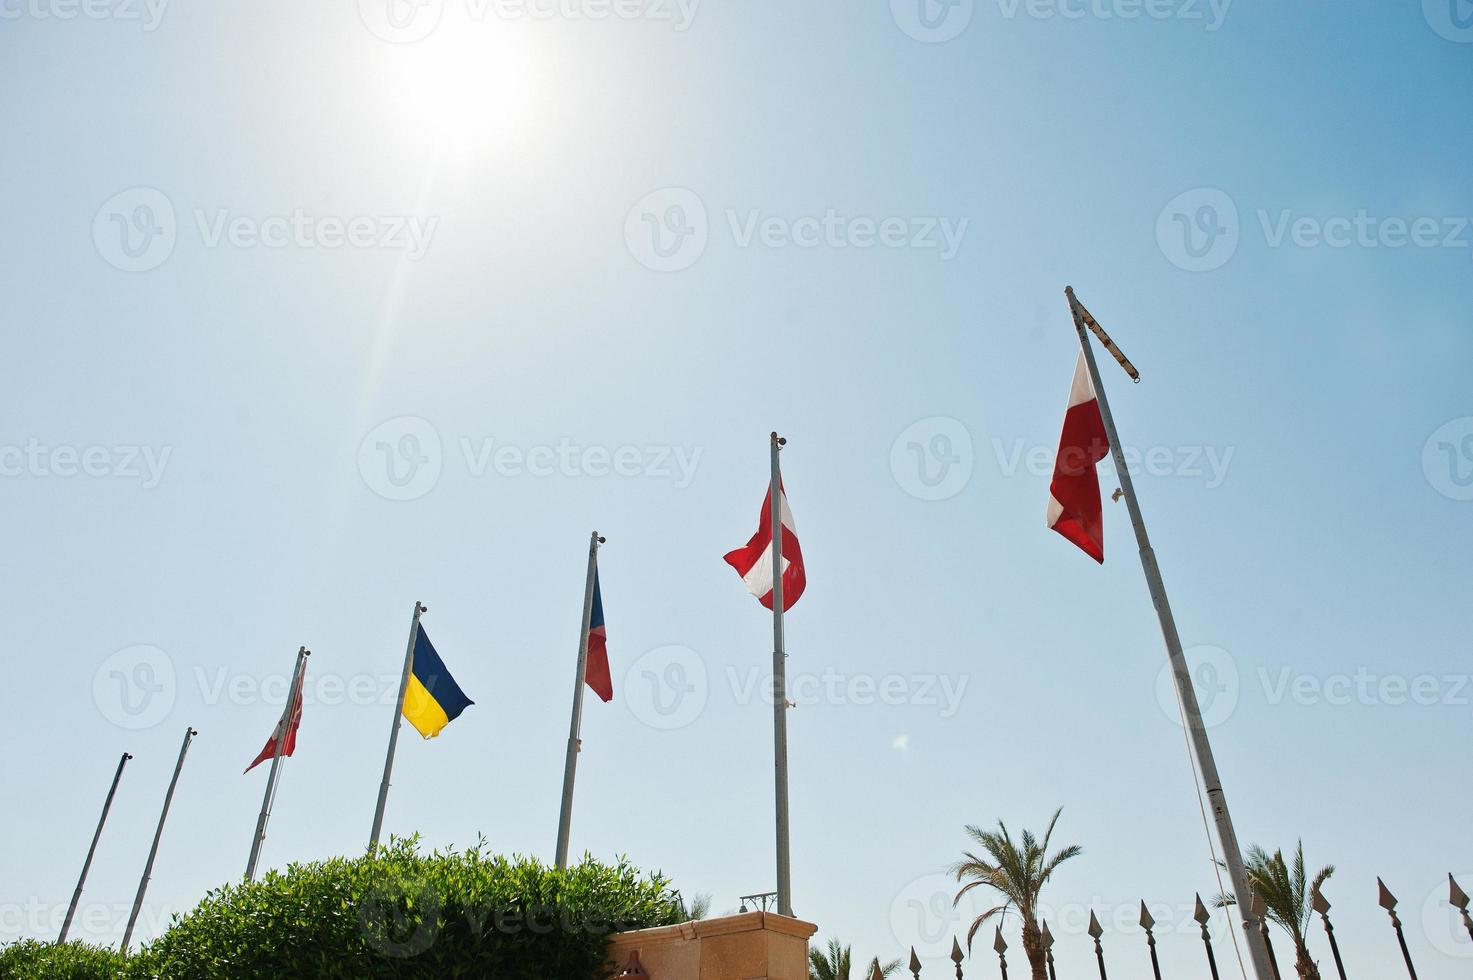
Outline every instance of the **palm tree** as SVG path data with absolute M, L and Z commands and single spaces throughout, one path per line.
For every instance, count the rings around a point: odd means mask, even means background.
M 826 951 L 818 950 L 809 950 L 809 980 L 851 980 L 852 947 L 842 945 L 838 939 L 831 938 L 828 942 Z M 899 969 L 901 962 L 897 959 L 883 966 L 875 956 L 864 975 L 852 980 L 871 980 L 877 967 L 881 977 L 889 977 Z
M 709 916 L 712 906 L 713 896 L 708 893 L 698 893 L 689 901 L 677 892 L 677 913 L 680 921 L 685 922 L 701 920 Z
M 1030 831 L 1025 831 L 1016 843 L 1001 820 L 996 832 L 969 825 L 965 829 L 981 853 L 964 852 L 964 859 L 950 868 L 958 882 L 967 881 L 954 898 L 954 905 L 975 888 L 986 887 L 999 894 L 1004 902 L 989 909 L 974 920 L 968 933 L 968 949 L 980 927 L 994 917 L 1005 917 L 1008 912 L 1016 912 L 1023 921 L 1023 946 L 1030 963 L 1032 980 L 1047 980 L 1046 956 L 1037 914 L 1039 893 L 1059 865 L 1083 852 L 1074 844 L 1048 856 L 1049 841 L 1062 810 L 1055 812 L 1040 842 Z
M 1257 844 L 1249 849 L 1245 868 L 1248 884 L 1263 900 L 1267 907 L 1267 918 L 1289 933 L 1294 943 L 1296 955 L 1295 967 L 1300 980 L 1320 980 L 1320 974 L 1307 949 L 1305 937 L 1311 922 L 1313 910 L 1310 898 L 1336 870 L 1333 865 L 1322 868 L 1310 881 L 1307 877 L 1302 844 L 1299 840 L 1291 869 L 1280 849 L 1271 856 Z M 1220 895 L 1215 905 L 1221 908 L 1236 904 L 1232 896 Z

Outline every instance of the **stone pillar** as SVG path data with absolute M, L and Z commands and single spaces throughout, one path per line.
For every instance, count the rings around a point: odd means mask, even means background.
M 808 980 L 808 941 L 818 929 L 811 923 L 770 913 L 752 912 L 739 915 L 684 923 L 677 925 L 617 934 L 611 940 L 609 956 L 616 968 L 612 976 L 618 976 L 635 953 L 648 980 Z

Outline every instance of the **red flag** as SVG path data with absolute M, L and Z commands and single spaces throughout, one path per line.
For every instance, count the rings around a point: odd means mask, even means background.
M 601 596 L 601 587 L 597 570 L 595 569 L 593 601 L 590 620 L 590 629 L 587 641 L 587 653 L 585 669 L 585 682 L 605 703 L 611 702 L 614 695 L 607 646 L 607 636 Z
M 1096 393 L 1081 350 L 1072 384 L 1052 481 L 1047 516 L 1049 526 L 1102 564 L 1104 547 L 1101 494 L 1096 466 L 1108 453 L 1110 448 Z
M 772 609 L 773 578 L 771 493 L 770 487 L 762 508 L 758 529 L 746 546 L 728 553 L 724 558 L 741 576 L 747 588 L 767 608 Z M 789 610 L 802 595 L 806 585 L 806 575 L 801 550 L 784 488 L 780 486 L 781 496 L 783 612 Z
M 297 731 L 300 723 L 302 711 L 302 688 L 306 668 L 304 663 L 291 693 L 289 709 L 285 712 L 262 751 L 244 772 L 249 771 L 264 761 L 269 761 L 275 756 L 278 739 L 284 737 L 282 756 L 291 756 L 295 748 Z

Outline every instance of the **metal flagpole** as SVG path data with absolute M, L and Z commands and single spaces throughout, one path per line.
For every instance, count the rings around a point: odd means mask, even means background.
M 245 876 L 247 882 L 253 881 L 279 776 L 279 769 L 287 733 L 296 705 L 306 660 L 310 653 L 303 645 L 299 650 L 287 699 L 282 716 L 275 733 L 275 747 L 261 809 L 253 838 Z
M 381 785 L 379 792 L 371 833 L 370 851 L 375 850 L 379 842 L 392 770 L 406 692 L 412 669 L 413 655 L 422 615 L 428 608 L 416 600 L 396 704 Z
M 786 712 L 785 651 L 783 616 L 783 573 L 785 569 L 782 554 L 782 493 L 779 454 L 786 440 L 773 431 L 770 438 L 771 473 L 770 496 L 772 535 L 774 653 L 773 658 L 773 696 L 774 700 L 776 845 L 778 913 L 792 918 L 791 891 L 788 777 Z
M 67 935 L 80 899 L 101 834 L 127 761 L 133 757 L 125 751 L 121 757 L 105 800 L 100 819 L 83 865 L 79 879 L 57 940 L 58 945 L 65 943 Z
M 560 869 L 567 868 L 577 759 L 581 746 L 581 725 L 587 664 L 588 644 L 597 569 L 597 555 L 599 546 L 607 540 L 594 531 L 590 538 L 587 572 L 578 651 L 570 733 L 567 748 L 560 817 L 556 849 L 556 866 Z
M 191 727 L 187 727 L 173 775 L 166 794 L 158 825 L 122 941 L 120 951 L 126 953 L 140 912 L 153 867 L 172 800 L 187 752 L 193 737 L 198 732 Z
M 1148 536 L 1091 345 L 1086 332 L 1086 319 L 1094 321 L 1077 299 L 1071 286 L 1065 291 L 1111 447 L 1121 487 L 1133 525 L 1143 569 L 1160 624 L 1171 667 L 1171 673 L 1187 719 L 1191 744 L 1210 804 L 1240 915 L 1255 973 L 1259 980 L 1270 980 L 1271 973 L 1266 950 L 1246 900 L 1250 891 L 1239 845 L 1176 626 L 1156 557 Z

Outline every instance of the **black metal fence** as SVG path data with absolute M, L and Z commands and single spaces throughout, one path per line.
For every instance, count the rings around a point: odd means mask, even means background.
M 998 960 L 995 969 L 984 970 L 975 964 L 967 968 L 960 942 L 954 938 L 950 957 L 954 965 L 956 980 L 976 979 L 998 973 L 1005 980 L 1009 978 L 1009 947 L 998 926 L 992 948 Z M 1404 936 L 1402 923 L 1397 912 L 1398 900 L 1378 878 L 1379 904 L 1388 914 L 1410 980 L 1419 980 Z M 1309 897 L 1312 911 L 1320 916 L 1339 980 L 1348 980 L 1330 916 L 1331 905 L 1316 887 Z M 1198 895 L 1193 918 L 1198 922 L 1207 970 L 1213 980 L 1221 980 L 1216 954 L 1209 926 L 1210 914 Z M 1154 933 L 1155 921 L 1142 901 L 1140 920 L 1154 980 L 1162 980 Z M 1109 980 L 1103 929 L 1092 911 L 1088 931 L 1092 941 L 1100 980 Z M 1473 920 L 1469 911 L 1470 899 L 1453 876 L 1449 875 L 1449 902 L 1460 914 L 1464 925 L 1473 941 Z M 1041 924 L 1041 946 L 1049 980 L 1058 980 L 1053 954 L 1055 940 L 1046 921 Z M 907 968 L 913 980 L 943 980 L 935 971 L 922 978 L 923 965 L 912 947 Z M 1281 968 L 1271 942 L 1269 954 L 1275 980 L 1298 976 L 1293 959 L 1286 963 L 1287 971 Z M 1258 919 L 1265 941 L 1270 941 L 1263 900 L 1254 894 L 1250 910 Z M 1031 964 L 1014 950 L 1014 973 L 1023 978 L 1031 977 Z M 876 962 L 867 980 L 884 980 Z M 1133 977 L 1139 963 L 1133 960 L 1125 969 Z M 1390 980 L 1382 977 L 1367 977 L 1356 980 Z

